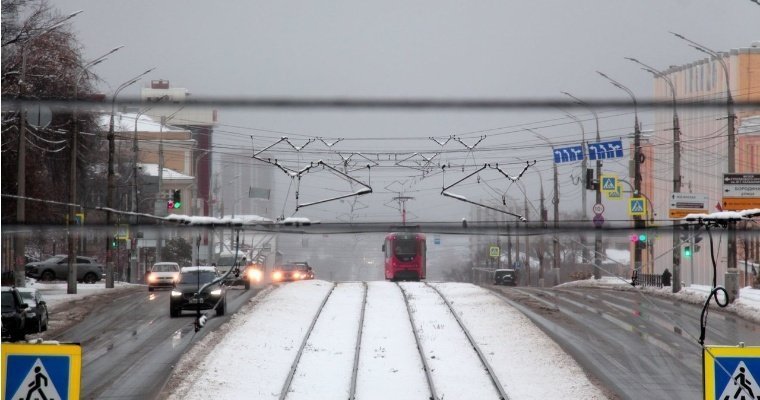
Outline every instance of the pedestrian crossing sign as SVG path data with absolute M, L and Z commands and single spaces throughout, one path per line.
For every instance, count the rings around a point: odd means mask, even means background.
M 644 198 L 629 198 L 629 205 L 628 212 L 629 210 L 629 215 L 634 216 L 645 216 L 646 210 L 646 203 Z
M 756 400 L 760 399 L 760 384 L 758 380 L 760 376 L 760 347 L 712 346 L 706 346 L 703 350 L 704 400 L 716 400 L 735 399 Z
M 18 344 L 4 343 L 2 347 L 2 400 L 26 399 L 30 400 L 37 399 L 60 400 L 79 399 L 80 395 L 81 367 L 81 347 L 77 344 L 34 344 L 30 343 Z
M 602 175 L 602 176 L 601 180 L 602 184 L 601 190 L 606 192 L 611 191 L 615 191 L 617 187 L 617 178 L 616 176 L 608 175 Z
M 620 184 L 616 184 L 615 190 L 611 191 L 604 191 L 604 192 L 607 197 L 607 199 L 614 200 L 621 200 L 622 198 L 622 188 Z

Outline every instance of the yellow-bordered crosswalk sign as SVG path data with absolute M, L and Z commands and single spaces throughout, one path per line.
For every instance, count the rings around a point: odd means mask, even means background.
M 760 376 L 760 347 L 756 346 L 750 347 L 728 346 L 705 346 L 703 350 L 704 400 L 743 399 L 760 399 L 760 384 L 758 380 Z
M 602 175 L 601 178 L 601 191 L 607 192 L 612 191 L 616 191 L 618 185 L 617 182 L 617 176 L 613 175 Z
M 79 399 L 80 395 L 82 352 L 79 344 L 38 344 L 26 343 L 22 344 L 4 343 L 2 347 L 2 399 L 10 399 L 43 398 L 59 400 Z
M 639 197 L 631 198 L 629 200 L 628 214 L 632 216 L 645 216 L 646 212 L 646 202 L 645 198 Z

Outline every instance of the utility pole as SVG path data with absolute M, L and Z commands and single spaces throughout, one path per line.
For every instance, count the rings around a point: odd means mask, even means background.
M 160 119 L 159 140 L 159 154 L 158 177 L 158 199 L 156 200 L 157 208 L 157 215 L 164 215 L 166 212 L 166 204 L 162 204 L 161 197 L 163 193 L 163 180 L 164 160 L 163 137 L 163 128 L 166 122 L 166 117 L 162 115 Z M 163 233 L 161 229 L 159 229 L 157 238 L 156 257 L 156 262 L 162 261 L 161 255 L 163 244 Z
M 528 282 L 528 286 L 531 286 L 531 274 L 530 261 L 529 263 L 530 256 L 529 252 L 530 250 L 529 233 L 527 229 L 525 229 L 525 265 L 527 272 Z M 524 198 L 524 208 L 526 223 L 529 219 L 529 212 L 527 198 L 527 193 Z
M 540 213 L 541 229 L 543 230 L 547 228 L 547 214 L 548 212 L 545 207 L 545 201 L 544 195 L 543 182 L 541 182 L 540 195 Z M 540 242 L 539 246 L 541 254 L 539 270 L 539 286 L 544 288 L 544 267 L 545 245 L 544 238 L 541 234 Z
M 587 179 L 587 144 L 585 138 L 585 129 L 583 123 L 579 118 L 572 114 L 565 112 L 564 114 L 578 124 L 581 130 L 582 136 L 582 144 L 583 156 L 581 162 L 581 174 L 580 178 L 581 194 L 581 203 L 582 221 L 588 221 L 587 208 L 587 192 L 589 183 Z M 588 249 L 586 243 L 586 237 L 583 232 L 580 237 L 582 252 L 582 258 L 585 263 L 589 258 Z M 571 98 L 579 104 L 586 106 L 586 104 L 576 97 L 567 92 L 560 92 Z M 593 110 L 589 108 L 589 109 L 596 118 L 596 115 Z M 598 117 L 597 120 L 597 134 L 598 132 Z M 544 138 L 547 142 L 548 140 Z

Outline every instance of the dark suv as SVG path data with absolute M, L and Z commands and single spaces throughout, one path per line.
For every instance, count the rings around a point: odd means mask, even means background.
M 517 275 L 516 270 L 512 269 L 496 269 L 494 276 L 494 285 L 507 285 L 516 286 L 517 282 Z
M 226 308 L 226 289 L 220 282 L 216 282 L 204 289 L 202 293 L 198 293 L 199 289 L 218 278 L 216 268 L 211 266 L 182 267 L 177 283 L 171 292 L 170 301 L 170 317 L 178 317 L 183 310 L 204 310 L 215 309 L 217 317 L 225 314 Z
M 26 312 L 28 305 L 24 303 L 20 294 L 16 288 L 3 286 L 2 289 L 2 340 L 18 341 L 25 340 L 27 315 Z

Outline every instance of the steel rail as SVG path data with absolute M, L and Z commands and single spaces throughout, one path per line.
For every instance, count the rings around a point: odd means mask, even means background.
M 318 319 L 326 303 L 335 289 L 336 285 L 334 282 L 331 288 L 321 303 L 318 310 L 313 319 L 303 339 L 299 349 L 290 368 L 288 375 L 286 378 L 279 396 L 279 400 L 283 400 L 286 398 L 291 386 L 294 375 L 309 338 Z
M 356 392 L 356 384 L 358 375 L 359 357 L 360 357 L 361 341 L 363 333 L 364 318 L 365 314 L 368 291 L 368 286 L 366 282 L 362 282 L 364 289 L 364 293 L 361 312 L 357 330 L 357 337 L 355 346 L 355 350 L 352 374 L 349 392 L 349 399 L 354 400 Z
M 440 400 L 436 393 L 431 374 L 429 365 L 427 363 L 417 329 L 415 327 L 414 318 L 413 320 L 412 312 L 406 292 L 400 284 L 397 281 L 396 284 L 401 292 L 407 309 L 409 319 L 416 343 L 417 348 L 423 365 L 423 368 L 430 391 L 430 400 Z
M 426 286 L 432 288 L 441 298 L 447 306 L 462 330 L 470 342 L 472 346 L 489 375 L 490 378 L 495 388 L 499 394 L 501 400 L 508 400 L 509 398 L 498 378 L 494 372 L 492 367 L 488 362 L 484 354 L 477 344 L 469 331 L 465 326 L 447 298 L 434 286 L 426 282 L 424 282 Z

